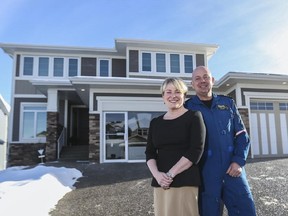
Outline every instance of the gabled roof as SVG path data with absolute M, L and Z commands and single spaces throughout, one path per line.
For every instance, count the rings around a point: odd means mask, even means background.
M 4 113 L 4 114 L 8 115 L 10 111 L 10 106 L 4 99 L 0 93 L 0 108 Z

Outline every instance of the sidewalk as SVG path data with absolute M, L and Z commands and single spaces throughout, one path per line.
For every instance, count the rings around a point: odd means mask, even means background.
M 150 185 L 151 177 L 148 169 L 145 163 L 96 164 L 92 163 L 61 163 L 56 166 L 72 167 L 81 171 L 83 175 L 75 185 L 76 189 L 64 196 L 58 203 L 55 210 L 51 211 L 52 216 L 144 216 L 154 215 L 153 210 L 153 191 Z M 280 159 L 252 160 L 247 162 L 246 170 L 254 198 L 258 216 L 284 216 L 288 215 L 288 158 L 284 159 Z

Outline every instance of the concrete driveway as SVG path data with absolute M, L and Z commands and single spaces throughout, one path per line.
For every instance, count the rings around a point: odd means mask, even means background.
M 60 163 L 56 166 L 74 167 L 81 171 L 83 175 L 75 185 L 76 189 L 64 196 L 58 203 L 55 210 L 50 213 L 53 216 L 145 216 L 154 215 L 153 208 L 153 191 L 150 185 L 151 177 L 148 169 L 145 163 L 131 163 L 109 164 L 81 163 Z M 258 216 L 288 216 L 288 158 L 284 159 L 257 159 L 249 160 L 246 166 L 246 170 L 255 201 Z M 228 215 L 225 210 L 224 215 Z

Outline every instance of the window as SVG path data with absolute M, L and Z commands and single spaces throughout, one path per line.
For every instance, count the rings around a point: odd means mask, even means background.
M 99 63 L 100 61 L 99 75 L 102 77 L 108 77 L 109 75 L 109 60 L 100 60 Z
M 77 76 L 78 72 L 78 60 L 76 59 L 69 59 L 69 65 L 68 69 L 69 67 L 68 75 L 69 77 L 76 76 Z
M 41 76 L 48 76 L 49 70 L 49 58 L 47 57 L 40 57 L 39 60 L 38 75 Z
M 279 109 L 283 111 L 288 110 L 288 103 L 279 103 Z
M 54 71 L 53 75 L 56 77 L 63 77 L 64 71 L 64 59 L 62 58 L 54 58 Z
M 156 53 L 156 71 L 159 72 L 166 72 L 166 65 L 165 54 L 160 53 Z
M 193 69 L 193 56 L 191 55 L 184 55 L 184 61 L 185 73 L 192 73 Z
M 151 53 L 142 53 L 142 71 L 151 71 L 152 67 L 151 60 Z
M 171 73 L 180 73 L 180 61 L 179 54 L 170 54 L 170 69 Z
M 24 57 L 24 64 L 23 75 L 33 75 L 33 57 Z
M 42 139 L 46 137 L 46 122 L 47 117 L 46 106 L 42 105 L 23 105 L 22 110 L 23 117 L 22 122 L 22 139 Z
M 251 110 L 272 110 L 274 109 L 273 104 L 272 102 L 264 102 L 260 101 L 258 102 L 251 102 L 250 105 Z

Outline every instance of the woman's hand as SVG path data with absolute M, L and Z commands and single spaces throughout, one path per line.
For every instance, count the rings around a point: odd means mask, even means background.
M 172 184 L 173 179 L 167 176 L 166 173 L 162 172 L 159 172 L 154 176 L 160 186 L 164 189 L 169 189 L 171 182 Z

